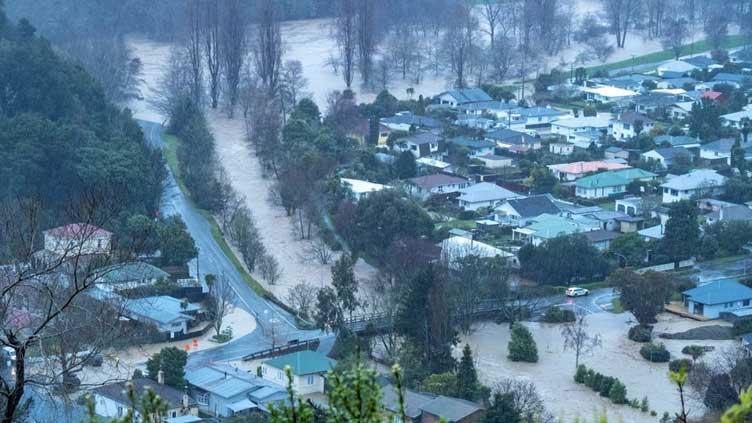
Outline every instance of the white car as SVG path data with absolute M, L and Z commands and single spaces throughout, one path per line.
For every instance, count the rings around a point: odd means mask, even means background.
M 571 287 L 566 290 L 566 296 L 571 297 L 587 296 L 591 293 L 588 289 L 576 287 Z

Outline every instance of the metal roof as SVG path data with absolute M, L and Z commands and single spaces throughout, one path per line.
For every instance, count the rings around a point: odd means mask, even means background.
M 226 398 L 231 398 L 248 392 L 258 387 L 261 383 L 254 383 L 240 378 L 235 372 L 229 371 L 222 371 L 212 367 L 204 367 L 193 370 L 186 370 L 185 374 L 185 378 L 188 383 L 210 393 Z
M 318 373 L 324 373 L 332 369 L 337 361 L 330 359 L 323 354 L 312 351 L 299 351 L 268 360 L 263 363 L 268 366 L 279 369 L 285 369 L 288 365 L 294 374 L 299 376 Z
M 684 295 L 689 297 L 692 301 L 709 305 L 728 303 L 748 299 L 752 299 L 752 289 L 732 279 L 725 279 L 707 283 L 683 292 Z
M 661 185 L 661 187 L 678 190 L 690 190 L 700 188 L 705 186 L 709 187 L 725 185 L 726 178 L 715 171 L 710 169 L 696 169 L 687 174 L 673 177 Z

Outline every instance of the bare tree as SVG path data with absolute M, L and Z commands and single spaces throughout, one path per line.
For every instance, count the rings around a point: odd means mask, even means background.
M 221 51 L 224 64 L 224 71 L 228 101 L 228 112 L 231 119 L 234 114 L 234 109 L 238 101 L 239 94 L 240 76 L 247 50 L 247 24 L 241 4 L 241 0 L 226 0 L 222 20 L 222 46 Z
M 275 257 L 269 254 L 265 254 L 261 259 L 259 266 L 259 270 L 263 279 L 271 285 L 275 285 L 282 276 L 280 267 L 278 262 Z
M 627 33 L 634 24 L 639 15 L 640 5 L 640 0 L 602 0 L 605 9 L 605 13 L 610 25 L 611 31 L 616 38 L 616 46 L 619 48 L 624 48 Z
M 266 252 L 261 237 L 250 210 L 245 206 L 239 206 L 228 224 L 227 234 L 234 245 L 239 251 L 244 262 L 250 271 L 254 271 L 261 261 Z
M 341 65 L 343 77 L 348 91 L 352 85 L 355 63 L 355 55 L 357 46 L 356 9 L 355 0 L 338 0 L 337 7 L 337 14 L 334 21 L 333 33 L 339 49 L 340 55 L 339 62 Z
M 257 19 L 255 35 L 252 40 L 252 50 L 257 74 L 263 87 L 267 90 L 268 96 L 272 97 L 276 96 L 280 78 L 280 72 L 282 65 L 281 58 L 283 49 L 280 28 L 279 7 L 276 0 L 261 0 L 257 2 Z
M 206 57 L 207 69 L 209 73 L 209 83 L 211 103 L 211 108 L 216 109 L 218 105 L 222 67 L 222 60 L 221 48 L 222 42 L 220 22 L 221 12 L 219 8 L 220 1 L 206 1 L 203 32 L 204 44 L 204 52 Z
M 467 74 L 469 63 L 474 46 L 477 41 L 477 36 L 478 22 L 468 5 L 463 3 L 458 3 L 455 7 L 454 11 L 449 20 L 444 36 L 444 50 L 451 68 L 453 85 L 458 88 L 465 88 L 467 85 Z
M 303 319 L 307 320 L 311 318 L 315 302 L 318 289 L 311 285 L 302 282 L 289 289 L 287 300 L 291 307 L 296 310 L 299 316 Z
M 662 27 L 665 17 L 666 8 L 668 1 L 666 0 L 645 0 L 645 7 L 648 20 L 647 22 L 648 38 L 653 39 L 662 35 L 663 34 Z
M 520 414 L 524 421 L 534 421 L 544 423 L 552 423 L 558 420 L 545 408 L 545 404 L 534 383 L 530 381 L 506 378 L 497 383 L 493 389 L 494 393 L 498 393 L 504 395 L 510 395 L 513 400 L 516 409 Z
M 564 343 L 563 347 L 565 351 L 568 350 L 575 352 L 576 360 L 575 367 L 579 366 L 580 359 L 581 355 L 591 353 L 594 349 L 599 348 L 602 344 L 601 338 L 599 334 L 591 334 L 586 319 L 585 313 L 578 313 L 574 322 L 566 323 L 563 327 L 561 333 L 564 339 Z
M 501 0 L 481 0 L 481 14 L 487 23 L 483 30 L 488 34 L 489 38 L 491 51 L 495 50 L 497 31 L 503 17 L 503 13 L 506 7 Z
M 676 18 L 672 19 L 668 19 L 664 25 L 661 42 L 664 48 L 670 49 L 674 53 L 674 57 L 676 60 L 680 57 L 683 45 L 689 34 L 688 22 L 682 18 Z
M 235 293 L 224 275 L 217 277 L 208 273 L 205 278 L 209 288 L 209 294 L 207 302 L 207 309 L 208 315 L 212 322 L 215 331 L 215 335 L 220 335 L 224 319 L 232 310 Z
M 333 253 L 322 237 L 316 237 L 308 243 L 305 256 L 303 257 L 305 261 L 314 261 L 323 265 L 331 264 L 330 263 L 333 257 Z
M 201 4 L 200 0 L 188 0 L 185 2 L 186 12 L 186 55 L 189 66 L 190 76 L 190 87 L 191 99 L 195 105 L 201 105 L 203 98 L 203 77 L 202 54 L 202 31 L 203 25 L 201 15 Z
M 186 54 L 185 49 L 177 48 L 173 48 L 170 52 L 166 70 L 158 83 L 158 87 L 154 91 L 150 101 L 151 106 L 166 116 L 171 116 L 175 109 L 191 98 L 191 75 L 190 66 Z
M 358 66 L 364 84 L 369 85 L 371 81 L 371 76 L 373 68 L 373 58 L 378 41 L 378 26 L 376 16 L 376 0 L 356 0 L 356 10 L 357 30 L 356 28 L 357 40 Z
M 282 65 L 281 82 L 281 89 L 282 109 L 287 116 L 302 98 L 307 96 L 307 93 L 304 91 L 307 86 L 308 82 L 304 76 L 301 62 L 297 60 L 288 60 Z

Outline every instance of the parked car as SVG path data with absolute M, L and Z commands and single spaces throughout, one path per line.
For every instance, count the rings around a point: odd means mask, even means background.
M 588 289 L 576 287 L 571 287 L 566 290 L 566 296 L 571 297 L 587 296 L 591 293 Z

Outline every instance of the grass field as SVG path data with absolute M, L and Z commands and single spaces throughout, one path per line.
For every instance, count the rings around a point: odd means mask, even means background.
M 588 74 L 591 75 L 596 72 L 601 71 L 610 71 L 657 63 L 673 59 L 674 55 L 673 50 L 664 50 L 662 51 L 640 56 L 625 60 L 586 68 Z M 680 56 L 684 56 L 692 54 L 697 54 L 710 51 L 711 47 L 707 40 L 702 40 L 683 46 Z M 723 49 L 730 49 L 743 46 L 747 43 L 742 35 L 730 35 L 723 45 Z

